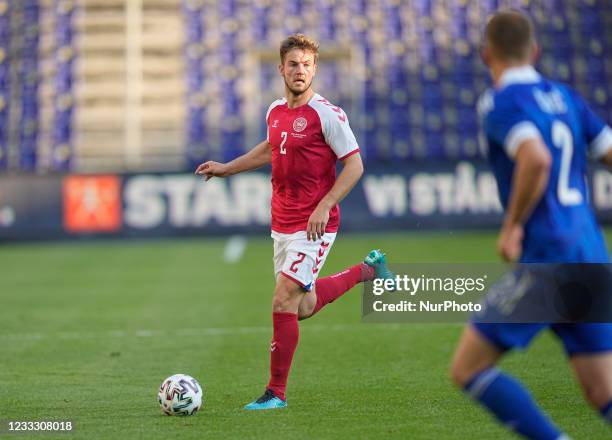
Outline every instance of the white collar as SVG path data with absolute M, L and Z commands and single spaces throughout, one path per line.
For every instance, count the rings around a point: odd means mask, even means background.
M 539 82 L 541 79 L 541 75 L 530 65 L 524 65 L 526 66 L 515 67 L 509 68 L 504 71 L 500 78 L 499 83 L 499 89 L 513 84 L 530 84 Z

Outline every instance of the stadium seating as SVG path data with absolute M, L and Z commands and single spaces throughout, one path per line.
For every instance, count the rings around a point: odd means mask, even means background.
M 487 72 L 477 55 L 481 32 L 489 15 L 499 7 L 525 8 L 534 19 L 544 52 L 538 67 L 546 74 L 576 87 L 608 122 L 612 122 L 612 10 L 605 0 L 483 0 L 476 2 L 464 0 L 285 0 L 227 1 L 195 0 L 87 0 L 71 2 L 75 9 L 71 15 L 57 10 L 57 0 L 25 0 L 11 9 L 0 2 L 0 168 L 101 170 L 186 169 L 205 158 L 229 161 L 266 136 L 264 118 L 268 104 L 283 93 L 277 70 L 279 41 L 289 33 L 300 31 L 318 37 L 322 48 L 316 89 L 346 110 L 368 161 L 425 160 L 468 158 L 481 155 L 477 142 L 478 122 L 473 108 L 479 95 L 489 84 Z M 23 39 L 10 38 L 16 31 L 7 32 L 2 23 L 8 19 L 32 29 Z M 19 75 L 12 73 L 1 51 L 19 54 Z
M 9 58 L 10 48 L 10 24 L 9 3 L 0 3 L 0 170 L 7 168 L 8 162 L 8 136 L 9 108 L 10 94 L 9 90 L 10 70 Z

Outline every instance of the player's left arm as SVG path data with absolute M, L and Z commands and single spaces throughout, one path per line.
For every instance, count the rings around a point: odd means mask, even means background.
M 611 168 L 612 168 L 612 144 L 610 144 L 608 148 L 608 150 L 606 154 L 600 159 L 602 163 Z
M 604 164 L 609 167 L 612 167 L 612 130 L 583 99 L 579 94 L 570 90 L 573 100 L 581 119 L 582 129 L 583 134 L 588 145 L 588 150 L 591 158 Z
M 350 155 L 342 160 L 343 168 L 329 192 L 323 197 L 309 218 L 307 229 L 307 239 L 313 241 L 324 236 L 326 226 L 329 220 L 329 212 L 335 206 L 348 194 L 358 181 L 364 172 L 364 168 L 360 154 L 358 152 Z
M 552 158 L 550 153 L 539 136 L 523 140 L 518 146 L 514 157 L 515 165 L 512 180 L 512 186 L 508 205 L 498 241 L 498 252 L 505 261 L 509 262 L 517 260 L 520 256 L 522 251 L 523 229 L 524 225 L 533 211 L 544 195 L 548 184 L 552 162 Z
M 591 153 L 594 158 L 597 159 L 608 167 L 612 169 L 612 129 L 606 125 L 600 132 L 598 136 L 591 142 Z

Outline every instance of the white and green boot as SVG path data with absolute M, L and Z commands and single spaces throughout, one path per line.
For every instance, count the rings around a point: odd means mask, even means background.
M 389 279 L 395 280 L 395 275 L 388 267 L 385 258 L 385 254 L 378 250 L 373 250 L 364 258 L 364 263 L 373 268 L 374 268 L 376 278 Z

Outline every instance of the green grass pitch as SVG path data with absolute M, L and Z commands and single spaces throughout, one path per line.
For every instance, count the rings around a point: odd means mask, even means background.
M 225 239 L 2 245 L 0 252 L 0 420 L 74 420 L 75 432 L 53 438 L 193 439 L 230 438 L 302 439 L 387 438 L 410 439 L 514 438 L 453 387 L 447 377 L 448 362 L 462 326 L 442 324 L 377 325 L 360 323 L 360 291 L 358 287 L 301 325 L 300 342 L 289 381 L 287 410 L 247 413 L 241 407 L 261 394 L 268 378 L 269 342 L 271 335 L 272 248 L 270 238 L 250 238 L 243 259 L 232 266 L 221 262 Z M 526 383 L 553 419 L 575 439 L 609 438 L 610 430 L 585 403 L 569 369 L 560 345 L 550 335 L 541 335 L 528 352 L 512 354 L 502 366 Z M 432 262 L 497 261 L 494 250 L 495 233 L 439 233 L 368 235 L 340 234 L 322 275 L 330 274 L 358 261 L 373 247 L 382 247 L 394 262 Z M 158 386 L 165 377 L 181 371 L 199 379 L 205 392 L 205 407 L 193 418 L 163 416 L 155 399 Z M 8 436 L 12 438 L 43 438 L 39 435 Z

